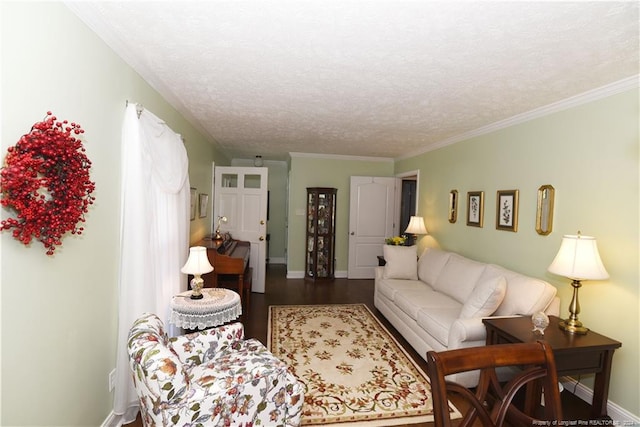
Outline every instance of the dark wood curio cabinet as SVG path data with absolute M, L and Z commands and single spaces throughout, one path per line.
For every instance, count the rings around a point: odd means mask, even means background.
M 305 255 L 306 260 L 305 279 L 311 280 L 322 279 L 333 279 L 335 270 L 335 231 L 336 199 L 337 189 L 333 188 L 314 187 L 307 189 L 307 209 Z

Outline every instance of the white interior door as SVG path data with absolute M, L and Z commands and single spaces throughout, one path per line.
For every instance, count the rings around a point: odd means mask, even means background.
M 218 218 L 222 216 L 228 218 L 226 223 L 221 222 L 220 227 L 221 232 L 229 232 L 234 239 L 251 242 L 250 266 L 253 270 L 252 285 L 252 292 L 264 293 L 265 289 L 266 261 L 267 194 L 268 172 L 267 167 L 215 167 L 214 220 L 214 231 L 217 226 Z
M 396 200 L 396 187 L 399 181 L 397 178 L 383 177 L 369 177 L 351 176 L 350 195 L 349 247 L 348 278 L 352 279 L 371 278 L 375 277 L 374 267 L 378 265 L 377 255 L 383 255 L 383 248 L 385 237 L 390 237 L 397 234 L 398 212 Z

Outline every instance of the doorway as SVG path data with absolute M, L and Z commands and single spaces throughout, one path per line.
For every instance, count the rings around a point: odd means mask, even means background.
M 371 278 L 376 277 L 374 268 L 378 265 L 377 256 L 383 255 L 383 246 L 386 237 L 392 236 L 397 229 L 397 188 L 400 184 L 398 179 L 391 177 L 352 176 L 350 186 L 349 238 L 348 278 L 352 279 Z
M 398 201 L 399 205 L 399 234 L 402 235 L 407 227 L 411 216 L 417 215 L 418 197 L 418 177 L 419 171 L 410 171 L 397 176 L 400 181 L 400 192 Z
M 400 229 L 402 233 L 407 227 L 410 221 L 410 217 L 415 215 L 416 209 L 416 191 L 417 183 L 414 176 L 414 179 L 402 179 L 401 192 L 400 221 Z
M 248 241 L 251 247 L 250 264 L 253 272 L 252 283 L 252 292 L 264 293 L 265 287 L 266 261 L 266 232 L 268 184 L 268 172 L 266 167 L 215 167 L 214 224 L 216 231 L 218 227 L 222 233 L 230 233 L 234 239 Z

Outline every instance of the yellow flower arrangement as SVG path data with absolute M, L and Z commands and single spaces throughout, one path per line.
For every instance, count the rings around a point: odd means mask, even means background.
M 384 242 L 388 245 L 393 245 L 400 246 L 405 245 L 406 241 L 406 236 L 393 236 L 395 237 L 386 238 Z

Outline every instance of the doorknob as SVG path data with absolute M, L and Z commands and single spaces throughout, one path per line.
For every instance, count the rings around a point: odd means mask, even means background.
M 353 231 L 349 234 L 351 235 L 354 235 L 355 233 Z
M 264 237 L 262 236 L 260 236 L 259 239 L 260 241 L 264 241 Z
M 265 224 L 264 220 L 261 220 L 260 223 L 260 225 L 264 225 Z

